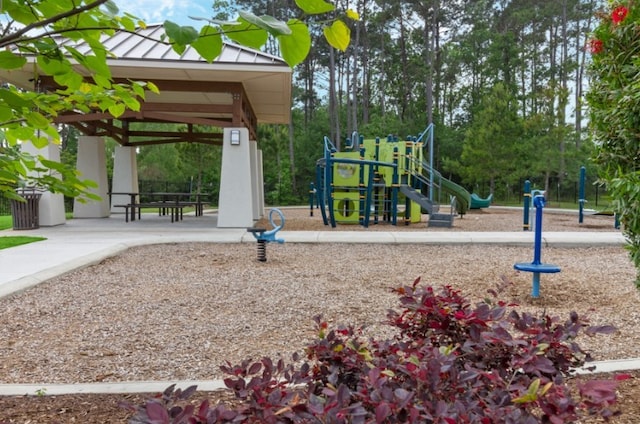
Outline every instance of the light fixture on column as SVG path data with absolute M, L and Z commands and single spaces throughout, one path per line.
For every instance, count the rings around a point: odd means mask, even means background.
M 238 130 L 231 130 L 230 133 L 230 144 L 233 145 L 239 145 L 240 143 L 240 131 Z

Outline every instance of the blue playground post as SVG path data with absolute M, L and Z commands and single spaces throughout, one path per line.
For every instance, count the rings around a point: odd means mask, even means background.
M 536 208 L 536 216 L 534 240 L 534 258 L 532 263 L 518 263 L 514 264 L 514 269 L 533 273 L 532 290 L 532 298 L 539 298 L 540 286 L 540 273 L 555 273 L 560 272 L 560 267 L 550 264 L 545 264 L 541 262 L 542 217 L 545 200 L 543 195 L 536 195 L 533 200 L 533 203 Z
M 586 168 L 583 166 L 580 167 L 579 186 L 579 223 L 581 224 L 583 223 L 584 215 L 585 193 L 586 173 Z
M 316 194 L 316 190 L 313 182 L 310 183 L 309 194 L 310 216 L 313 217 L 314 202 L 314 198 Z
M 531 195 L 531 184 L 529 180 L 525 180 L 524 185 L 524 206 L 523 227 L 523 231 L 530 231 L 529 218 L 529 214 Z

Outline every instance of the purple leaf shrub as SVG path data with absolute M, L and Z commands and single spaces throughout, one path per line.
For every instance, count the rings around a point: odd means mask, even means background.
M 170 387 L 160 396 L 139 407 L 128 406 L 136 413 L 129 423 L 353 423 L 431 423 L 435 424 L 546 423 L 569 423 L 587 415 L 598 415 L 607 420 L 618 413 L 613 408 L 616 402 L 615 382 L 591 380 L 577 385 L 578 396 L 570 392 L 567 383 L 574 367 L 581 366 L 591 358 L 574 341 L 581 331 L 590 336 L 615 331 L 611 326 L 590 327 L 586 319 L 573 312 L 566 321 L 543 314 L 539 316 L 517 311 L 517 306 L 488 298 L 474 306 L 458 291 L 447 285 L 438 290 L 421 284 L 417 278 L 412 285 L 393 289 L 399 297 L 400 309 L 388 311 L 387 323 L 397 330 L 397 336 L 388 340 L 364 339 L 359 329 L 350 326 L 332 328 L 319 316 L 315 320 L 318 338 L 305 348 L 306 361 L 296 353 L 288 365 L 281 359 L 275 363 L 268 357 L 256 362 L 247 360 L 238 365 L 227 364 L 221 368 L 228 376 L 224 381 L 237 400 L 232 406 L 210 405 L 206 400 L 198 407 L 179 405 L 195 388 L 183 392 Z M 490 291 L 496 299 L 498 292 Z

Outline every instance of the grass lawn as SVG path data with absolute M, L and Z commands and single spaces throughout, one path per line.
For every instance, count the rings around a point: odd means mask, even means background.
M 12 228 L 12 217 L 9 215 L 5 216 L 0 216 L 0 230 L 2 230 Z
M 0 250 L 16 246 L 33 242 L 45 240 L 46 238 L 41 237 L 21 236 L 0 236 Z M 9 216 L 0 216 L 0 230 L 10 229 L 13 225 L 12 218 L 9 214 Z
M 5 236 L 0 238 L 0 250 L 20 245 L 38 241 L 47 240 L 43 237 L 18 236 Z

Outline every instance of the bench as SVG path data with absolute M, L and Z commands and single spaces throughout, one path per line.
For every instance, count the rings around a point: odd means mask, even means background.
M 132 209 L 132 213 L 137 209 L 138 220 L 141 220 L 141 208 L 158 208 L 159 212 L 159 215 L 163 215 L 168 211 L 171 216 L 171 222 L 178 221 L 183 219 L 183 211 L 184 207 L 189 206 L 183 203 L 163 202 L 153 202 L 149 203 L 135 203 L 112 205 L 115 207 L 121 207 L 125 209 L 125 221 L 129 223 L 129 209 Z
M 204 206 L 209 205 L 209 203 L 200 201 L 180 201 L 176 203 L 185 207 L 193 207 L 194 209 L 195 216 L 203 216 L 204 210 Z M 173 202 L 162 202 L 161 203 L 165 204 L 167 203 L 171 204 Z

